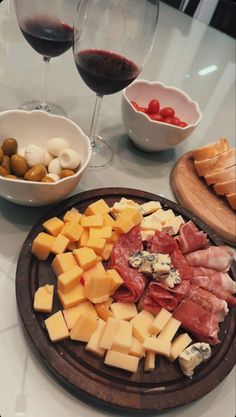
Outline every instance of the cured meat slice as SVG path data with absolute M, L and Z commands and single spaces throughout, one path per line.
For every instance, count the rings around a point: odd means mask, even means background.
M 157 315 L 161 309 L 162 308 L 151 296 L 149 291 L 148 289 L 145 293 L 144 297 L 141 304 L 140 305 L 141 308 L 150 312 L 154 315 Z
M 174 238 L 171 236 L 163 232 L 160 232 L 156 231 L 155 235 L 150 237 L 148 240 L 147 246 L 147 250 L 150 252 L 166 254 L 171 254 L 174 250 L 178 248 L 178 246 Z
M 206 276 L 196 276 L 191 278 L 191 283 L 200 287 L 210 292 L 220 299 L 227 301 L 228 304 L 232 305 L 236 305 L 236 297 L 232 296 L 230 292 L 226 290 L 221 286 L 217 284 L 212 281 Z
M 122 278 L 124 282 L 117 290 L 114 295 L 114 297 L 117 301 L 124 302 L 135 302 L 139 300 L 143 293 L 147 282 L 147 278 L 136 270 L 124 265 L 120 265 L 116 264 L 115 268 Z
M 189 299 L 185 299 L 181 301 L 181 302 L 173 313 L 173 317 L 180 321 L 182 326 L 189 331 L 196 337 L 198 341 L 208 343 L 212 345 L 217 345 L 220 341 L 218 337 L 218 333 L 219 329 L 218 321 L 214 314 L 206 310 L 202 307 Z
M 209 281 L 210 281 L 214 284 L 219 285 L 224 289 L 228 291 L 233 294 L 236 292 L 236 282 L 232 279 L 228 273 L 219 272 L 214 269 L 210 268 L 198 267 L 191 267 L 192 275 L 193 277 L 204 276 L 208 277 Z
M 124 234 L 122 234 L 114 244 L 110 259 L 109 266 L 113 267 L 117 264 L 121 265 L 122 264 L 127 265 L 128 263 L 128 257 L 129 259 L 131 253 L 141 251 L 143 248 L 142 239 L 139 226 L 134 226 L 128 233 Z
M 216 269 L 221 272 L 227 272 L 229 269 L 234 258 L 234 252 L 231 248 L 224 246 L 210 246 L 208 249 L 200 250 L 186 254 L 185 257 L 189 265 L 194 266 L 199 266 Z
M 179 303 L 183 298 L 186 293 L 188 292 L 190 284 L 189 281 L 182 281 L 182 282 L 171 289 L 167 289 L 164 285 L 154 280 L 150 282 L 148 289 L 150 295 L 155 301 L 158 304 L 162 307 L 168 309 L 166 310 L 172 311 L 176 308 Z
M 175 238 L 179 245 L 182 253 L 187 253 L 195 251 L 201 249 L 205 249 L 208 245 L 209 241 L 207 237 L 207 234 L 202 231 L 199 230 L 191 220 L 186 223 L 180 226 L 179 236 Z
M 182 280 L 187 280 L 191 279 L 192 273 L 191 267 L 190 267 L 180 249 L 178 247 L 170 254 L 172 262 L 172 263 L 175 269 L 177 269 Z
M 216 315 L 218 321 L 223 321 L 228 312 L 228 309 L 226 301 L 218 298 L 210 292 L 195 285 L 190 285 L 190 287 L 186 297 L 187 298 L 200 305 L 205 309 L 211 312 Z

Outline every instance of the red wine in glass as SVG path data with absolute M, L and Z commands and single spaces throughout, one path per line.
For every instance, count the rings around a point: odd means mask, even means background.
M 83 80 L 88 86 L 92 90 L 101 95 L 106 95 L 115 93 L 121 90 L 131 83 L 140 73 L 140 69 L 135 63 L 123 56 L 110 51 L 94 49 L 87 49 L 79 52 L 75 57 L 75 64 Z

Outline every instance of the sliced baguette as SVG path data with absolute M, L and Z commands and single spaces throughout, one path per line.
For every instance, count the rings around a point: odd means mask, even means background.
M 236 210 L 236 193 L 232 193 L 230 194 L 226 194 L 226 196 L 224 197 L 226 197 L 228 202 L 233 210 Z
M 213 187 L 216 194 L 220 195 L 224 195 L 229 194 L 236 193 L 236 180 L 234 177 L 234 179 L 227 181 L 215 184 Z
M 222 153 L 227 151 L 230 147 L 227 139 L 223 138 L 221 138 L 217 141 L 209 144 L 203 147 L 193 150 L 193 158 L 198 161 L 199 161 L 214 157 Z
M 236 161 L 236 151 L 235 149 L 231 149 L 217 156 L 200 161 L 194 161 L 194 164 L 197 172 L 199 176 L 205 176 L 215 171 L 220 171 L 227 168 L 232 166 L 235 165 Z
M 227 181 L 234 179 L 236 176 L 236 165 L 234 165 L 221 171 L 214 172 L 205 176 L 205 179 L 207 183 L 207 185 L 210 185 Z

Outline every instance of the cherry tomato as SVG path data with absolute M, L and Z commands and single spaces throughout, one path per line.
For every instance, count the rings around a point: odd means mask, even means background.
M 173 117 L 173 124 L 177 125 L 181 122 L 179 118 L 177 117 Z
M 139 106 L 138 105 L 135 101 L 131 101 L 132 106 L 138 111 L 139 110 Z
M 147 114 L 148 113 L 148 109 L 144 107 L 139 107 L 138 111 L 139 109 L 139 111 Z
M 172 117 L 167 117 L 165 118 L 164 118 L 163 122 L 165 123 L 174 125 L 175 123 L 174 122 L 174 118 Z
M 186 122 L 181 121 L 176 125 L 183 128 L 184 127 L 188 126 Z
M 172 117 L 173 118 L 175 114 L 175 112 L 173 108 L 169 107 L 165 107 L 161 109 L 160 112 L 161 115 L 166 118 L 168 117 Z
M 151 114 L 155 114 L 159 113 L 160 108 L 160 104 L 158 100 L 154 99 L 150 101 L 148 107 L 148 113 Z
M 149 116 L 152 120 L 162 122 L 164 121 L 164 118 L 161 114 L 157 113 L 155 114 L 149 114 Z

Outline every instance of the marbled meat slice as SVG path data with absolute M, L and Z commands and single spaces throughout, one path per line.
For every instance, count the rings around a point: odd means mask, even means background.
M 152 253 L 154 253 L 171 254 L 178 246 L 174 238 L 164 232 L 160 232 L 156 231 L 154 236 L 152 236 L 148 239 L 147 246 L 147 250 Z
M 209 241 L 206 233 L 196 227 L 194 223 L 191 220 L 180 226 L 179 235 L 175 239 L 178 243 L 183 254 L 195 251 L 201 249 L 205 249 L 208 245 Z
M 224 300 L 230 305 L 236 305 L 236 297 L 232 296 L 230 292 L 224 289 L 222 286 L 215 283 L 208 278 L 210 277 L 204 276 L 196 276 L 191 278 L 191 283 L 200 287 L 210 292 L 220 299 Z
M 205 309 L 216 315 L 218 321 L 223 321 L 228 312 L 227 302 L 224 300 L 218 298 L 210 292 L 195 285 L 190 285 L 190 287 L 186 297 L 187 298 L 191 300 Z
M 234 258 L 234 252 L 231 248 L 224 246 L 210 246 L 209 248 L 192 252 L 185 255 L 187 263 L 191 266 L 198 266 L 216 269 L 221 272 L 227 272 L 229 269 Z
M 193 277 L 204 276 L 208 277 L 209 281 L 210 281 L 214 284 L 219 285 L 224 289 L 228 291 L 233 294 L 236 292 L 236 282 L 232 279 L 228 273 L 220 272 L 216 270 L 211 268 L 197 267 L 191 267 L 192 275 Z

